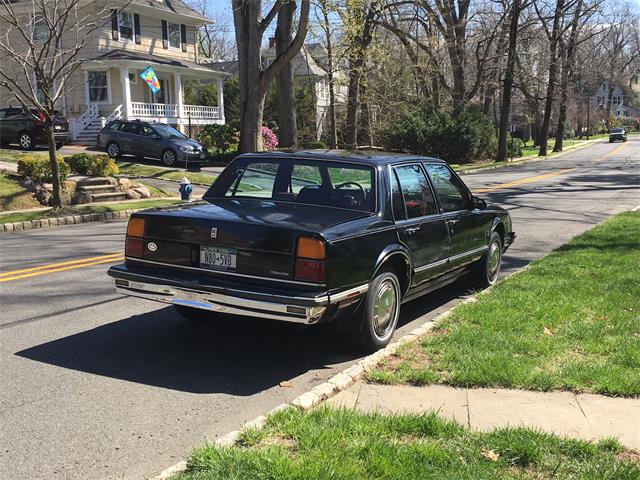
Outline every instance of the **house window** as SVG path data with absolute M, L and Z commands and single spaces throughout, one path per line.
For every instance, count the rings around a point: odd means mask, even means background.
M 35 91 L 37 100 L 41 103 L 45 103 L 45 92 L 42 86 L 40 81 L 36 79 L 35 82 Z M 51 98 L 54 94 L 54 87 L 52 84 L 49 89 L 49 98 Z
M 132 40 L 134 36 L 134 19 L 132 13 L 124 12 L 118 12 L 118 22 L 119 38 L 121 41 L 128 40 Z
M 34 43 L 39 44 L 44 44 L 49 38 L 50 33 L 49 28 L 44 17 L 40 15 L 34 17 L 33 24 L 33 39 Z
M 87 71 L 87 95 L 89 103 L 110 103 L 109 86 L 109 76 L 107 71 Z
M 138 76 L 137 72 L 133 71 L 135 72 L 129 72 L 128 77 L 129 75 L 129 83 L 132 84 L 137 84 L 138 80 Z
M 168 40 L 170 48 L 181 49 L 181 31 L 180 24 L 172 23 L 168 23 L 167 29 L 168 33 Z

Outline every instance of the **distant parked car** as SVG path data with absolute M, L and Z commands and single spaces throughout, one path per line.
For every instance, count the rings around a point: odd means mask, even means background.
M 619 141 L 626 142 L 627 140 L 627 136 L 626 132 L 624 128 L 613 128 L 610 133 L 609 136 L 609 143 L 614 143 L 612 142 Z
M 162 123 L 151 123 L 136 121 L 123 121 L 117 120 L 108 123 L 100 132 L 98 136 L 98 146 L 104 149 L 110 157 L 116 158 L 124 154 L 159 159 L 167 166 L 173 166 L 177 161 L 204 162 L 208 156 L 207 149 L 200 143 L 189 138 L 173 127 Z
M 373 351 L 388 344 L 399 320 L 400 304 L 447 285 L 469 272 L 478 287 L 487 287 L 497 282 L 503 252 L 513 243 L 515 236 L 508 211 L 474 196 L 453 170 L 442 160 L 398 154 L 306 151 L 295 153 L 272 152 L 239 156 L 222 172 L 200 201 L 135 213 L 128 223 L 124 263 L 107 270 L 120 293 L 170 304 L 187 320 L 210 321 L 221 313 L 306 324 L 344 321 L 365 347 Z
M 6 145 L 16 143 L 24 150 L 32 150 L 39 144 L 44 145 L 48 145 L 48 141 L 45 126 L 45 116 L 41 111 L 34 109 L 27 111 L 20 107 L 10 107 L 0 109 L 0 145 Z M 69 142 L 69 125 L 67 120 L 60 112 L 55 112 L 54 119 L 54 135 L 57 149 Z

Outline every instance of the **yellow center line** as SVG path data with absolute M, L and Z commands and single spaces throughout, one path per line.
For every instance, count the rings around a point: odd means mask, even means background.
M 101 264 L 118 262 L 124 259 L 124 255 L 120 252 L 119 254 L 100 257 L 91 257 L 94 259 L 85 259 L 83 263 L 78 262 L 71 264 L 69 264 L 74 262 L 63 262 L 56 264 L 52 264 L 44 267 L 50 267 L 47 269 L 43 269 L 36 271 L 32 271 L 29 273 L 18 273 L 29 269 L 20 270 L 11 272 L 7 272 L 2 275 L 13 274 L 12 276 L 5 276 L 0 279 L 0 283 L 26 278 L 64 271 L 74 269 L 92 266 Z M 66 264 L 66 266 L 62 266 L 60 265 Z
M 560 175 L 576 170 L 576 168 L 570 168 L 531 177 L 528 177 L 520 179 L 505 183 L 497 184 L 492 186 L 476 189 L 472 191 L 475 193 L 483 193 L 501 189 L 510 188 L 510 187 L 534 182 L 540 180 Z
M 598 159 L 593 160 L 593 163 L 597 163 L 603 161 L 616 154 L 621 150 L 627 145 L 627 142 L 625 142 L 620 145 L 610 152 L 604 155 Z
M 116 256 L 122 256 L 122 252 L 114 252 L 114 253 L 97 256 L 56 263 L 42 265 L 40 266 L 23 269 L 4 272 L 0 273 L 0 278 L 4 277 L 13 276 L 17 274 L 51 269 L 69 265 L 88 262 L 101 260 Z

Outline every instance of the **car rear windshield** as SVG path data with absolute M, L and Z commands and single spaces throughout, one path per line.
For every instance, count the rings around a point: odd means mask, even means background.
M 222 198 L 255 198 L 366 211 L 375 212 L 375 170 L 370 166 L 338 162 L 297 159 L 261 159 L 241 158 L 236 160 L 223 172 L 205 195 L 205 199 Z

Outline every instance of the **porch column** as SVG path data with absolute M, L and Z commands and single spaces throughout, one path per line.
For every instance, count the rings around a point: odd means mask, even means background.
M 220 109 L 220 119 L 224 122 L 225 118 L 224 113 L 224 78 L 217 78 L 217 105 Z
M 122 100 L 123 115 L 124 119 L 129 119 L 132 115 L 131 92 L 130 90 L 129 73 L 128 67 L 123 66 L 120 67 L 122 90 Z
M 174 73 L 174 79 L 175 95 L 177 106 L 177 110 L 178 122 L 182 123 L 184 113 L 183 94 L 183 89 L 181 79 L 181 75 L 178 73 Z

